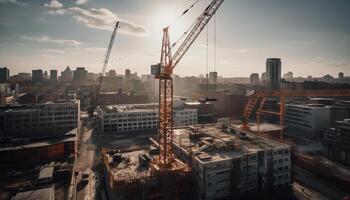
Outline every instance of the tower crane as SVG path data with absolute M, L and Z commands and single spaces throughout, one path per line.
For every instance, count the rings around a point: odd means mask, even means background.
M 266 91 L 257 91 L 250 94 L 249 100 L 244 110 L 243 117 L 243 122 L 242 129 L 249 130 L 248 123 L 249 119 L 256 110 L 257 116 L 257 129 L 260 133 L 260 127 L 261 115 L 266 114 L 275 115 L 279 117 L 280 121 L 280 125 L 282 128 L 284 124 L 285 114 L 285 108 L 286 98 L 291 97 L 350 97 L 350 90 L 346 89 L 337 89 L 333 90 L 288 90 Z M 279 111 L 273 111 L 264 109 L 264 105 L 269 97 L 279 98 Z M 283 139 L 283 128 L 281 132 L 280 138 Z
M 92 117 L 96 108 L 98 103 L 98 99 L 101 91 L 103 81 L 105 72 L 108 64 L 109 59 L 113 46 L 117 31 L 119 27 L 119 21 L 117 21 L 113 31 L 111 37 L 109 44 L 104 62 L 101 73 L 98 79 L 98 85 L 97 83 L 96 93 L 93 97 L 92 101 L 92 105 L 90 108 L 89 112 L 89 116 Z
M 174 69 L 191 46 L 214 15 L 224 0 L 213 0 L 205 9 L 197 19 L 193 27 L 177 50 L 172 55 L 172 46 L 170 45 L 169 32 L 169 26 L 163 29 L 163 38 L 162 43 L 160 63 L 151 66 L 151 74 L 156 76 L 154 77 L 159 80 L 159 134 L 159 143 L 160 153 L 157 162 L 159 169 L 168 169 L 172 167 L 174 159 L 172 143 L 173 141 L 173 81 L 171 76 Z

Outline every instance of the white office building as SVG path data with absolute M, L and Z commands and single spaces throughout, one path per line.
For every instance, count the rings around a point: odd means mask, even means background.
M 302 104 L 303 105 L 295 104 L 286 104 L 285 123 L 287 129 L 291 132 L 299 133 L 305 136 L 313 137 L 318 136 L 327 128 L 329 127 L 330 123 L 331 106 L 327 106 L 320 104 L 306 104 L 308 105 Z
M 158 104 L 130 104 L 128 105 L 120 105 L 98 106 L 97 109 L 98 114 L 100 123 L 100 133 L 114 133 L 139 132 L 155 131 L 158 127 L 159 120 L 158 109 Z M 174 126 L 186 126 L 190 125 L 197 124 L 197 109 L 174 109 L 173 113 L 174 121 Z

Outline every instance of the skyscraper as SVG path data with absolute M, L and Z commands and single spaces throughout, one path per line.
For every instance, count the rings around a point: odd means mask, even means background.
M 266 75 L 267 85 L 266 85 L 268 90 L 278 90 L 280 89 L 281 71 L 281 59 L 279 58 L 268 58 L 266 62 Z
M 77 68 L 73 73 L 73 77 L 74 81 L 83 81 L 87 79 L 88 72 L 87 71 L 84 67 L 77 67 Z
M 131 75 L 131 71 L 128 69 L 126 69 L 125 72 L 125 79 L 128 80 L 129 80 Z
M 53 80 L 57 80 L 57 70 L 50 70 L 50 79 Z
M 252 73 L 250 76 L 250 84 L 254 86 L 259 84 L 259 74 L 257 73 Z
M 43 70 L 39 69 L 37 70 L 32 70 L 32 81 L 35 82 L 42 82 L 43 80 Z
M 2 68 L 0 68 L 0 82 L 3 83 L 8 81 L 9 77 L 9 73 L 10 73 L 8 68 L 4 67 Z
M 209 83 L 212 84 L 217 84 L 217 72 L 213 71 L 215 72 L 209 72 Z
M 266 72 L 263 72 L 261 76 L 262 82 L 264 85 L 266 81 Z
M 71 81 L 73 78 L 73 73 L 69 66 L 67 66 L 65 70 L 61 72 L 61 80 L 64 81 Z

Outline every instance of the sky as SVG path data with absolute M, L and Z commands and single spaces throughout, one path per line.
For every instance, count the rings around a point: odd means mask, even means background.
M 60 71 L 69 66 L 73 69 L 84 66 L 89 71 L 100 72 L 114 25 L 117 20 L 121 21 L 107 70 L 114 69 L 122 75 L 127 68 L 139 74 L 146 74 L 150 72 L 150 65 L 159 63 L 163 26 L 171 25 L 169 33 L 171 42 L 177 41 L 210 2 L 210 0 L 200 0 L 184 17 L 177 17 L 196 0 L 32 0 L 0 0 L 0 66 L 9 67 L 11 75 L 21 72 L 29 72 L 33 69 L 56 69 Z M 295 76 L 308 76 L 319 77 L 329 73 L 334 76 L 343 71 L 347 77 L 350 73 L 350 0 L 225 0 L 212 20 L 180 62 L 173 72 L 182 76 L 194 76 L 216 70 L 219 75 L 226 77 L 246 77 L 255 72 L 261 73 L 265 71 L 265 58 L 276 57 L 282 58 L 282 73 L 292 71 Z M 216 32 L 216 41 L 214 44 L 214 32 Z

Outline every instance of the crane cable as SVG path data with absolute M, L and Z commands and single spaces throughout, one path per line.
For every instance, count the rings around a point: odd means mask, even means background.
M 214 72 L 216 72 L 216 14 L 214 14 Z
M 190 10 L 201 0 L 198 0 L 195 2 L 189 7 L 177 18 L 178 20 L 182 17 Z
M 197 20 L 195 20 L 191 26 L 187 29 L 186 30 L 182 35 L 176 42 L 172 44 L 172 48 L 187 35 L 190 30 L 194 27 L 197 22 L 198 18 Z M 177 22 L 192 9 L 200 0 L 196 0 L 196 1 L 184 11 L 183 12 L 182 14 L 178 16 L 177 21 Z M 170 25 L 168 26 L 170 27 L 175 24 L 174 23 Z
M 208 98 L 209 84 L 209 23 L 207 27 L 206 25 L 206 98 Z

